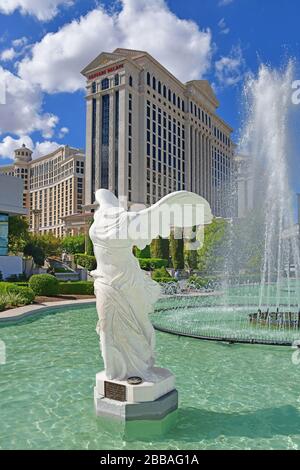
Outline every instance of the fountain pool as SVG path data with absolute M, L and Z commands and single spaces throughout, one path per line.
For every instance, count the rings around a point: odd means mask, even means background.
M 174 334 L 210 340 L 290 346 L 300 338 L 299 320 L 300 318 L 298 302 L 298 298 L 294 293 L 299 290 L 296 286 L 300 281 L 290 280 L 287 284 L 282 283 L 279 297 L 277 284 L 269 285 L 269 296 L 267 305 L 261 305 L 261 311 L 257 310 L 261 289 L 260 284 L 254 285 L 235 286 L 226 289 L 226 292 L 215 292 L 210 295 L 196 293 L 192 295 L 177 295 L 162 298 L 158 303 L 156 311 L 152 316 L 152 321 L 156 329 Z M 278 307 L 287 313 L 277 312 Z
M 0 326 L 0 339 L 6 343 L 7 353 L 7 364 L 0 366 L 0 401 L 1 409 L 0 432 L 0 449 L 245 449 L 300 449 L 299 421 L 300 417 L 300 380 L 299 367 L 292 363 L 293 350 L 289 347 L 264 346 L 215 343 L 161 333 L 157 332 L 157 364 L 169 367 L 176 376 L 180 399 L 176 426 L 163 437 L 142 440 L 124 436 L 118 427 L 108 429 L 94 414 L 92 394 L 95 373 L 103 367 L 97 336 L 94 330 L 97 316 L 95 307 L 80 306 L 39 315 L 15 324 Z

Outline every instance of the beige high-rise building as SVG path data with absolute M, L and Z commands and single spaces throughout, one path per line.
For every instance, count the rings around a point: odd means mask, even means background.
M 216 216 L 226 216 L 226 197 L 230 184 L 234 148 L 231 138 L 232 129 L 216 113 L 219 103 L 208 81 L 198 79 L 183 84 L 150 55 L 146 52 L 126 49 L 117 49 L 112 53 L 103 52 L 82 71 L 87 80 L 86 168 L 85 177 L 85 204 L 93 204 L 95 191 L 100 188 L 109 189 L 119 196 L 126 196 L 130 203 L 152 204 L 165 195 L 173 191 L 185 189 L 193 191 L 203 196 L 209 201 Z
M 56 236 L 63 236 L 66 232 L 64 217 L 81 213 L 84 202 L 84 176 L 85 156 L 81 150 L 67 146 L 63 146 L 51 153 L 36 159 L 32 159 L 32 152 L 24 145 L 15 151 L 15 156 L 14 163 L 10 165 L 0 167 L 0 173 L 20 177 L 24 180 L 23 206 L 28 209 L 28 215 L 30 223 L 30 230 L 34 232 L 43 234 L 48 233 L 52 233 Z

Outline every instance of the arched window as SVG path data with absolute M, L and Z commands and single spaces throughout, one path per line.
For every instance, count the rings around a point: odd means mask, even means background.
M 163 87 L 163 97 L 166 98 L 167 94 L 167 89 L 165 85 Z
M 185 107 L 184 100 L 182 100 L 181 104 L 181 108 L 184 113 L 185 111 Z
M 156 79 L 157 78 L 153 77 L 152 82 L 152 86 L 155 91 L 156 89 Z
M 147 72 L 147 85 L 150 86 L 151 86 L 151 77 L 149 72 Z
M 177 100 L 177 106 L 180 110 L 180 97 L 178 97 Z
M 161 94 L 161 83 L 162 82 L 158 81 L 158 93 Z
M 173 93 L 173 105 L 176 105 L 176 95 L 177 94 Z
M 117 73 L 114 77 L 114 85 L 117 86 L 118 86 L 120 82 L 119 76 Z
M 102 80 L 101 83 L 101 89 L 104 90 L 109 88 L 109 80 L 110 79 L 106 78 Z
M 172 90 L 168 89 L 168 100 L 171 101 L 171 91 Z
M 131 74 L 129 77 L 129 86 L 132 87 L 133 85 L 133 80 Z

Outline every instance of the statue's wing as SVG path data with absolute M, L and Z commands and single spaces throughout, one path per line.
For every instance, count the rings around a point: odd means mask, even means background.
M 186 191 L 179 191 L 170 194 L 164 197 L 151 207 L 137 212 L 129 212 L 129 237 L 134 240 L 139 248 L 143 248 L 158 236 L 165 238 L 169 236 L 172 227 L 190 228 L 194 226 L 205 225 L 211 223 L 212 219 L 212 215 L 209 203 L 202 197 L 194 193 Z

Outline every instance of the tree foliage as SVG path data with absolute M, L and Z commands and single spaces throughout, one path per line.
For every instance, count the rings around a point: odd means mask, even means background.
M 165 238 L 159 237 L 155 239 L 151 242 L 150 249 L 152 258 L 166 259 L 167 261 L 169 258 L 169 239 Z
M 62 241 L 62 247 L 67 253 L 71 254 L 84 253 L 85 251 L 85 235 L 83 234 L 78 234 L 80 235 L 72 236 L 66 236 Z
M 210 225 L 205 226 L 204 238 L 204 242 L 202 246 L 198 251 L 198 268 L 201 274 L 208 274 L 223 271 L 224 269 L 226 253 L 228 249 L 228 237 L 229 233 L 228 228 L 228 223 L 226 220 L 219 218 L 215 218 Z
M 44 265 L 45 259 L 45 253 L 41 247 L 37 245 L 32 242 L 28 242 L 25 246 L 23 250 L 24 255 L 32 258 L 36 266 L 41 267 Z
M 175 230 L 171 232 L 170 239 L 170 252 L 174 269 L 178 270 L 179 268 L 180 270 L 184 269 L 184 240 L 182 236 L 182 231 L 179 229 L 175 229 Z
M 61 254 L 62 250 L 62 244 L 61 239 L 56 237 L 53 234 L 49 233 L 47 234 L 39 235 L 35 234 L 30 237 L 30 242 L 34 245 L 42 249 L 44 253 L 46 258 L 53 256 L 58 256 Z
M 86 238 L 86 254 L 90 256 L 94 256 L 94 250 L 92 241 L 89 235 L 89 231 L 87 231 Z M 90 228 L 93 223 L 95 221 L 92 219 L 91 218 L 89 225 Z
M 196 270 L 198 267 L 198 254 L 196 249 L 191 250 L 189 245 L 197 241 L 196 238 L 196 227 L 193 227 L 193 233 L 195 234 L 189 241 L 185 246 L 184 255 L 185 259 L 185 263 L 188 269 L 192 270 Z
M 134 249 L 134 255 L 138 258 L 144 259 L 148 259 L 151 258 L 150 245 L 148 245 L 143 249 L 141 250 L 135 246 Z
M 16 254 L 22 252 L 24 247 L 28 242 L 30 238 L 29 229 L 29 225 L 28 221 L 26 217 L 18 216 L 9 216 L 8 229 L 9 232 L 8 237 L 8 243 L 9 249 L 12 253 Z

